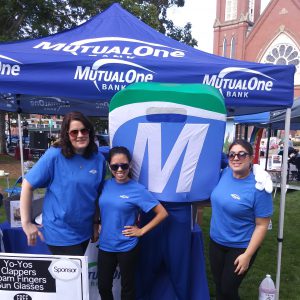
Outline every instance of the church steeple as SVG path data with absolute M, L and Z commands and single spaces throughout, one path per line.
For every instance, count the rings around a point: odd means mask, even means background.
M 244 54 L 245 42 L 247 34 L 259 16 L 260 14 L 261 0 L 217 0 L 216 17 L 214 28 L 214 54 L 222 55 L 222 56 L 239 59 L 244 59 Z

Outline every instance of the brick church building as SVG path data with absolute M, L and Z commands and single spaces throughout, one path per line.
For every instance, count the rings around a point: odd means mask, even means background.
M 299 25 L 300 7 L 300 0 L 271 0 L 265 9 L 261 13 L 261 0 L 217 0 L 216 17 L 214 25 L 214 54 L 236 59 L 256 62 L 278 64 L 293 64 L 296 66 L 295 83 L 295 90 L 294 94 L 295 98 L 300 96 L 300 29 Z

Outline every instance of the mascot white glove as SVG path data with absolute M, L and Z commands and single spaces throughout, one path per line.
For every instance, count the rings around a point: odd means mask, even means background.
M 263 169 L 260 165 L 256 164 L 254 164 L 253 167 L 253 173 L 255 176 L 256 183 L 255 186 L 257 189 L 261 191 L 264 190 L 268 193 L 272 193 L 273 187 L 272 179 L 271 178 L 270 174 Z

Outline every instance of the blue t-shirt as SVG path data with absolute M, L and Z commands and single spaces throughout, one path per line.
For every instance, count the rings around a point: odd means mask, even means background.
M 247 248 L 255 228 L 255 218 L 270 217 L 273 212 L 272 195 L 264 191 L 260 191 L 255 188 L 255 178 L 252 172 L 245 179 L 237 179 L 233 177 L 232 169 L 226 168 L 223 172 L 219 182 L 211 194 L 212 216 L 211 218 L 210 233 L 211 238 L 216 242 L 222 245 L 235 248 Z
M 91 237 L 93 228 L 93 216 L 95 212 L 95 207 L 99 186 L 105 175 L 105 160 L 101 153 L 94 154 L 88 159 L 76 153 L 72 158 L 66 159 L 61 152 L 61 148 L 50 147 L 34 166 L 26 175 L 26 180 L 35 188 L 47 187 L 43 207 L 43 224 L 42 231 L 44 235 L 46 243 L 50 245 L 61 246 L 75 245 L 87 240 Z
M 117 183 L 114 177 L 105 181 L 101 196 L 100 197 L 99 202 L 101 217 L 101 228 L 99 242 L 99 249 L 110 252 L 123 252 L 128 251 L 134 248 L 138 241 L 138 237 L 127 237 L 122 234 L 122 230 L 124 230 L 124 226 L 132 226 L 136 224 L 138 213 L 141 208 L 145 212 L 149 211 L 154 207 L 158 205 L 159 203 L 149 191 L 142 185 L 133 180 L 131 180 L 125 183 Z

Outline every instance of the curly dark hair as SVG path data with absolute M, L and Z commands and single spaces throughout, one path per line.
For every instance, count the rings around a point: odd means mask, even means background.
M 62 124 L 60 134 L 60 138 L 59 142 L 54 145 L 56 147 L 61 147 L 62 151 L 62 153 L 66 158 L 70 158 L 74 156 L 75 152 L 73 147 L 69 138 L 69 133 L 68 133 L 71 121 L 76 120 L 76 121 L 80 121 L 89 131 L 89 143 L 83 154 L 83 157 L 88 158 L 92 156 L 93 154 L 98 152 L 98 148 L 94 141 L 95 132 L 92 123 L 80 112 L 75 111 L 69 113 L 65 115 Z

